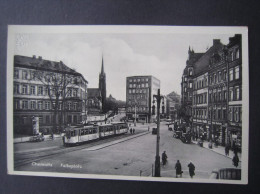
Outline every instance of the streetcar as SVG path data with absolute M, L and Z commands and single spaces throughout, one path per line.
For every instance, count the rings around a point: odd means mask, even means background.
M 63 142 L 65 146 L 70 145 L 78 145 L 86 142 L 100 139 L 111 136 L 123 134 L 128 132 L 128 127 L 126 123 L 118 122 L 119 123 L 115 123 L 100 125 L 83 125 L 79 126 L 69 127 L 65 129 L 66 131 L 65 135 L 63 137 Z

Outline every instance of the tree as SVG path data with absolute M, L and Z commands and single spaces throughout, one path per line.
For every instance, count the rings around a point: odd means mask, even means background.
M 79 76 L 80 74 L 77 73 L 73 70 L 64 65 L 61 61 L 56 67 L 55 65 L 56 69 L 51 71 L 44 70 L 46 69 L 40 68 L 36 69 L 33 73 L 33 80 L 39 80 L 42 84 L 44 87 L 45 91 L 48 95 L 53 111 L 54 114 L 53 125 L 54 130 L 58 129 L 57 128 L 57 116 L 59 112 L 61 114 L 60 115 L 58 119 L 59 123 L 59 128 L 61 128 L 63 122 L 64 125 L 65 123 L 65 103 L 67 99 L 68 96 L 71 96 L 72 91 L 72 87 L 73 89 L 83 83 Z

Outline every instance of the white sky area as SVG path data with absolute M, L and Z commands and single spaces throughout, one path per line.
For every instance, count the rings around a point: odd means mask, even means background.
M 181 95 L 181 77 L 186 64 L 189 46 L 196 52 L 206 52 L 207 48 L 211 47 L 213 43 L 213 39 L 221 39 L 222 44 L 227 44 L 229 38 L 235 34 L 216 35 L 194 34 L 110 34 L 102 33 L 92 34 L 88 33 L 74 34 L 55 34 L 51 33 L 19 34 L 16 37 L 16 41 L 15 54 L 32 57 L 33 55 L 40 56 L 46 60 L 59 61 L 63 61 L 66 65 L 82 74 L 89 83 L 88 88 L 98 88 L 99 74 L 101 70 L 102 55 L 104 60 L 104 67 L 106 75 L 107 92 L 107 96 L 111 95 L 117 99 L 126 101 L 126 77 L 140 75 L 153 75 L 161 81 L 161 94 L 166 95 L 173 91 Z

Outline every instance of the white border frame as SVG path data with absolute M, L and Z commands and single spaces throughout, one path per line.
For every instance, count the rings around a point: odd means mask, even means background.
M 178 182 L 205 183 L 243 184 L 248 184 L 248 167 L 249 133 L 249 74 L 248 67 L 249 69 L 248 50 L 248 27 L 197 27 L 187 26 L 183 27 L 177 26 L 76 26 L 78 25 L 70 26 L 47 26 L 9 25 L 8 28 L 7 65 L 7 110 L 7 164 L 8 174 L 15 175 L 51 176 L 52 177 L 82 178 L 101 179 L 127 180 L 150 181 Z M 17 171 L 14 170 L 13 135 L 13 60 L 15 45 L 15 33 L 68 33 L 66 34 L 75 33 L 119 33 L 132 34 L 139 33 L 156 34 L 154 33 L 167 34 L 242 34 L 242 103 L 242 159 L 242 167 L 241 165 L 242 172 L 241 181 L 225 180 L 197 179 L 192 180 L 190 179 L 178 179 L 159 177 L 141 177 L 109 175 L 82 174 L 50 172 L 39 172 Z

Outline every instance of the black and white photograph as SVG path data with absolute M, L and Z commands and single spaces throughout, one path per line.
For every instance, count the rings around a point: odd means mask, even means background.
M 19 175 L 104 179 L 179 182 L 219 183 L 232 184 L 248 184 L 249 122 L 248 31 L 247 27 L 203 27 L 153 26 L 36 26 L 9 25 L 8 31 L 7 74 L 7 134 L 8 174 Z

